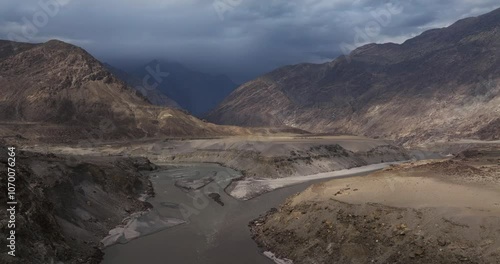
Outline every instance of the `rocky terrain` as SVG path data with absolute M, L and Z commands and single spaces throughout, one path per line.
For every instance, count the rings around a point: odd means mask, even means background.
M 109 230 L 122 223 L 123 219 L 132 213 L 148 209 L 150 205 L 140 199 L 154 194 L 148 178 L 138 172 L 142 170 L 151 170 L 156 167 L 145 158 L 90 157 L 45 155 L 18 151 L 16 162 L 17 177 L 16 184 L 18 207 L 16 223 L 17 256 L 13 258 L 6 254 L 7 247 L 1 247 L 0 263 L 38 264 L 57 263 L 89 263 L 99 264 L 103 254 L 100 249 L 100 241 L 107 235 Z M 7 196 L 1 196 L 0 201 L 2 209 L 0 213 L 0 240 L 6 241 L 8 213 L 5 209 Z M 0 155 L 0 171 L 7 172 L 7 151 L 3 146 Z M 0 189 L 6 190 L 7 179 L 3 176 L 0 182 Z
M 423 161 L 395 166 L 367 177 L 335 180 L 314 185 L 305 191 L 291 198 L 282 206 L 251 222 L 250 225 L 254 238 L 261 247 L 274 253 L 285 263 L 367 263 L 500 263 L 500 146 L 464 151 L 453 158 L 435 161 Z
M 272 136 L 241 136 L 205 139 L 179 139 L 130 141 L 126 144 L 117 142 L 96 144 L 91 146 L 69 145 L 48 145 L 26 146 L 25 150 L 63 154 L 131 156 L 143 156 L 158 164 L 180 164 L 215 163 L 241 172 L 242 177 L 231 182 L 225 191 L 236 199 L 247 200 L 268 192 L 281 188 L 314 180 L 338 177 L 351 174 L 368 172 L 381 169 L 391 164 L 411 160 L 417 160 L 442 157 L 446 155 L 423 150 L 412 150 L 401 147 L 388 140 L 380 140 L 351 136 L 331 136 L 279 134 Z M 176 185 L 187 190 L 199 189 L 213 181 L 212 177 L 208 176 L 193 182 L 189 181 L 176 181 Z
M 298 128 L 313 132 L 332 132 L 394 139 L 407 144 L 462 138 L 472 138 L 486 140 L 499 139 L 500 93 L 500 8 L 490 13 L 478 17 L 463 19 L 446 28 L 430 30 L 399 45 L 394 43 L 365 45 L 355 50 L 348 56 L 340 57 L 326 64 L 301 64 L 283 67 L 242 85 L 208 115 L 208 120 L 218 123 L 246 126 L 285 126 Z
M 110 73 L 102 64 L 81 48 L 56 40 L 40 44 L 28 44 L 5 41 L 0 41 L 0 119 L 2 136 L 13 136 L 20 135 L 31 140 L 65 142 L 77 139 L 91 139 L 98 141 L 110 139 L 139 138 L 161 136 L 201 136 L 226 135 L 245 133 L 245 129 L 218 126 L 207 123 L 176 109 L 153 106 L 140 94 Z
M 126 144 L 120 143 L 109 144 L 104 142 L 90 146 L 66 145 L 48 145 L 26 146 L 26 149 L 38 152 L 45 152 L 65 154 L 77 153 L 81 155 L 127 155 L 148 157 L 152 161 L 156 163 L 217 163 L 241 172 L 247 178 L 264 179 L 302 176 L 345 169 L 379 163 L 437 157 L 441 155 L 431 152 L 410 150 L 397 145 L 390 141 L 351 136 L 324 136 L 282 134 L 273 136 L 244 136 L 198 139 L 175 139 L 142 141 L 131 141 Z
M 282 178 L 307 175 L 357 167 L 377 163 L 408 160 L 413 158 L 409 151 L 397 146 L 380 142 L 371 148 L 369 147 L 365 150 L 354 150 L 348 147 L 341 147 L 349 144 L 339 139 L 332 138 L 310 142 L 310 145 L 302 144 L 301 139 L 291 140 L 286 143 L 278 140 L 264 143 L 248 141 L 244 143 L 247 148 L 227 147 L 222 149 L 210 148 L 201 148 L 188 152 L 178 152 L 171 148 L 169 152 L 158 157 L 158 161 L 171 162 L 209 162 L 218 163 L 242 172 L 245 178 Z M 268 151 L 259 151 L 259 147 L 267 144 Z

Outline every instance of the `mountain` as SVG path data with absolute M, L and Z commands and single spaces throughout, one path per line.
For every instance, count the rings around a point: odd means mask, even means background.
M 198 117 L 202 117 L 214 108 L 238 86 L 230 79 L 224 75 L 212 75 L 191 70 L 179 63 L 175 62 L 154 60 L 129 72 L 136 79 L 141 80 L 140 83 L 144 87 L 142 80 L 146 77 L 151 76 L 148 80 L 148 85 L 157 85 L 156 89 L 176 102 L 184 109 Z
M 29 44 L 6 41 L 0 41 L 0 121 L 2 125 L 0 131 L 3 135 L 16 133 L 29 138 L 52 138 L 60 142 L 67 140 L 92 137 L 100 140 L 106 138 L 130 138 L 164 136 L 208 136 L 239 133 L 245 131 L 239 128 L 218 126 L 204 122 L 179 110 L 151 105 L 144 97 L 108 71 L 102 64 L 81 48 L 56 40 L 52 40 L 41 44 Z
M 463 19 L 446 28 L 430 30 L 401 44 L 369 44 L 356 49 L 347 57 L 340 57 L 331 62 L 323 64 L 302 64 L 283 67 L 242 85 L 208 115 L 208 120 L 218 123 L 248 126 L 290 126 L 314 132 L 344 133 L 396 139 L 407 143 L 434 140 L 463 138 L 500 139 L 500 8 L 490 13 L 478 17 Z
M 106 63 L 102 64 L 114 75 L 125 82 L 130 86 L 134 88 L 140 92 L 143 96 L 147 98 L 149 102 L 155 105 L 169 107 L 179 109 L 183 108 L 176 102 L 167 96 L 157 89 L 142 89 L 143 85 L 141 79 L 111 65 Z

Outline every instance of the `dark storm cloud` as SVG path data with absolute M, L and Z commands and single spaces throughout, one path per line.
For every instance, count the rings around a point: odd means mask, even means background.
M 0 37 L 40 42 L 54 37 L 83 47 L 102 60 L 120 63 L 131 61 L 144 62 L 149 59 L 155 58 L 175 60 L 204 71 L 226 73 L 239 81 L 270 70 L 281 65 L 303 62 L 323 62 L 333 59 L 343 53 L 342 46 L 356 47 L 367 42 L 400 42 L 430 28 L 447 26 L 458 19 L 488 12 L 499 6 L 497 0 L 440 0 L 436 1 L 426 0 L 413 1 L 365 0 L 278 0 L 261 1 L 253 0 L 145 0 L 141 1 L 127 0 L 57 0 L 27 0 L 23 1 L 1 1 L 0 6 Z M 390 17 L 384 16 L 391 8 L 400 12 L 390 12 Z M 367 33 L 364 37 L 359 37 L 359 31 Z M 374 23 L 379 23 L 378 29 Z

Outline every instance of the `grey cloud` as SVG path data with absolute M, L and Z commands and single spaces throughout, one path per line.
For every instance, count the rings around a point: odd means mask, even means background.
M 127 0 L 88 0 L 84 1 L 64 0 L 65 4 L 55 16 L 49 18 L 47 25 L 37 28 L 38 32 L 29 41 L 38 42 L 53 38 L 59 38 L 81 46 L 102 60 L 113 63 L 126 61 L 143 62 L 155 58 L 178 61 L 200 70 L 216 73 L 227 73 L 237 81 L 242 81 L 283 65 L 304 62 L 321 62 L 333 59 L 341 54 L 340 43 L 353 43 L 357 28 L 364 30 L 367 24 L 375 20 L 372 14 L 386 8 L 387 4 L 396 1 L 382 0 L 272 0 L 268 1 L 246 0 L 172 0 L 168 1 L 152 0 L 139 1 Z M 379 33 L 370 38 L 371 42 L 400 41 L 430 28 L 445 26 L 463 17 L 478 15 L 499 7 L 498 0 L 471 1 L 467 0 L 410 0 L 401 2 L 403 9 L 402 13 L 391 16 L 389 24 L 381 27 Z M 23 18 L 32 19 L 34 14 L 44 9 L 38 4 L 57 0 L 26 0 L 0 2 L 0 38 L 6 38 L 10 32 L 21 34 L 25 27 Z M 220 4 L 218 12 L 213 3 Z M 220 5 L 225 7 L 221 13 Z

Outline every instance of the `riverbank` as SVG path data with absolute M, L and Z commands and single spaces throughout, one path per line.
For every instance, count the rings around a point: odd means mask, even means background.
M 101 239 L 113 228 L 122 222 L 124 218 L 136 212 L 147 210 L 150 206 L 140 198 L 146 195 L 153 195 L 150 181 L 138 171 L 155 169 L 153 165 L 145 158 L 89 157 L 46 154 L 16 151 L 16 198 L 18 202 L 16 234 L 18 255 L 14 258 L 9 257 L 2 247 L 0 258 L 0 262 L 8 264 L 41 263 L 57 263 L 61 262 L 69 264 L 83 263 L 98 264 L 102 259 L 103 252 L 99 249 Z M 6 242 L 8 211 L 0 210 L 0 239 Z M 3 150 L 0 154 L 0 171 L 6 171 L 7 152 Z M 0 181 L 0 189 L 7 190 L 6 181 Z M 6 197 L 0 199 L 1 204 L 6 204 Z
M 403 162 L 390 162 L 388 163 L 381 163 L 341 170 L 310 175 L 286 177 L 275 179 L 259 179 L 249 178 L 236 181 L 233 182 L 227 187 L 226 192 L 235 198 L 243 200 L 248 200 L 256 197 L 264 193 L 270 192 L 280 188 L 317 180 L 321 180 L 334 178 L 347 177 L 355 174 L 372 172 L 383 169 L 389 166 L 402 163 Z
M 452 158 L 438 161 L 422 161 L 391 167 L 366 177 L 358 178 L 338 179 L 314 185 L 290 199 L 277 209 L 251 222 L 252 236 L 262 248 L 274 252 L 277 257 L 291 259 L 295 264 L 308 263 L 500 263 L 500 148 L 493 147 L 465 151 Z

